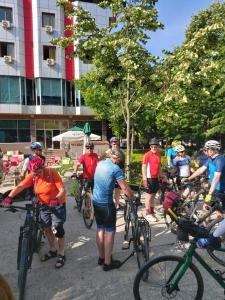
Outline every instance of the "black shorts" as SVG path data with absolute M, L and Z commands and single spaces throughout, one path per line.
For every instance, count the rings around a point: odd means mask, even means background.
M 148 188 L 146 192 L 149 194 L 155 194 L 159 189 L 159 182 L 158 178 L 147 178 L 148 186 Z
M 116 212 L 115 203 L 101 204 L 100 205 L 95 202 L 93 202 L 94 210 L 97 226 L 98 229 L 105 229 L 105 231 L 110 232 L 112 232 L 116 230 Z

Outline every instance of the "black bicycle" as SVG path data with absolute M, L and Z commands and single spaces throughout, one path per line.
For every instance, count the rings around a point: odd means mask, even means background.
M 151 239 L 151 231 L 149 223 L 143 216 L 141 217 L 138 216 L 138 208 L 141 204 L 140 199 L 135 197 L 133 199 L 129 199 L 124 194 L 125 206 L 124 216 L 125 222 L 124 243 L 122 249 L 126 250 L 130 248 L 131 241 L 133 244 L 133 249 L 131 253 L 121 264 L 122 265 L 131 257 L 135 254 L 137 255 L 137 262 L 139 268 L 149 260 L 149 246 Z M 143 278 L 144 281 L 147 278 Z
M 39 220 L 39 215 L 40 209 L 39 204 L 35 203 L 30 203 L 25 205 L 25 207 L 18 206 L 12 205 L 6 209 L 7 211 L 16 212 L 19 210 L 26 210 L 26 216 L 25 220 L 24 225 L 20 227 L 20 231 L 18 244 L 17 259 L 18 281 L 17 286 L 18 284 L 19 296 L 19 300 L 22 300 L 24 296 L 27 274 L 27 272 L 31 267 L 33 255 L 35 253 L 39 253 L 41 248 L 42 240 L 44 233 Z M 1 204 L 0 207 L 4 207 Z

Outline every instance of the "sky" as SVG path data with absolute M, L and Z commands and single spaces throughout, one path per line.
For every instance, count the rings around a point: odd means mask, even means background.
M 159 12 L 158 17 L 158 21 L 164 24 L 164 30 L 159 30 L 150 34 L 152 39 L 148 42 L 147 47 L 151 54 L 155 55 L 162 56 L 161 50 L 163 49 L 172 51 L 175 47 L 181 45 L 185 38 L 185 33 L 186 29 L 190 23 L 193 15 L 197 15 L 201 10 L 209 7 L 212 3 L 217 1 L 211 0 L 158 0 L 156 7 Z

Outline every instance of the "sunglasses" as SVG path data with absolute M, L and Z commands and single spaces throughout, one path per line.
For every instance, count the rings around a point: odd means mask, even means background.
M 94 147 L 86 147 L 86 149 L 94 149 Z

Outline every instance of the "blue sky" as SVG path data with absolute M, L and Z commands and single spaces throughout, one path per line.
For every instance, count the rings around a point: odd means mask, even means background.
M 207 8 L 214 2 L 218 2 L 213 0 L 158 0 L 156 7 L 159 12 L 158 16 L 158 20 L 164 24 L 164 30 L 159 30 L 155 33 L 151 33 L 151 40 L 148 42 L 147 47 L 151 54 L 156 55 L 162 56 L 161 51 L 162 49 L 169 50 L 173 50 L 174 47 L 181 45 L 185 38 L 184 34 L 187 27 L 190 23 L 193 15 L 198 14 L 200 10 Z

